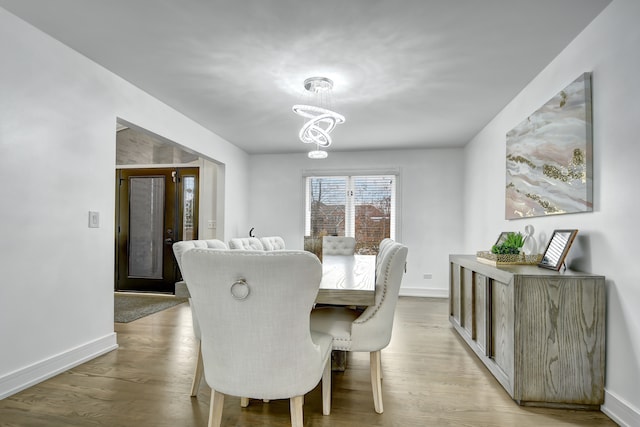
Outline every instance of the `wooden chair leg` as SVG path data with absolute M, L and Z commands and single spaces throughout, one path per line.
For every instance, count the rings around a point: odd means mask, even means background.
M 323 415 L 329 415 L 331 410 L 332 382 L 332 374 L 331 363 L 332 365 L 331 357 L 329 357 L 324 369 L 322 379 L 322 393 L 323 411 Z
M 373 393 L 374 405 L 375 411 L 378 413 L 383 413 L 382 389 L 381 386 L 381 351 L 370 352 L 370 368 L 372 389 Z
M 211 396 L 209 416 L 208 427 L 221 427 L 222 412 L 224 403 L 224 394 L 221 393 L 212 389 L 211 392 Z
M 303 427 L 303 396 L 294 396 L 290 400 L 291 423 L 292 427 Z
M 201 341 L 198 341 L 198 353 L 196 366 L 192 383 L 191 392 L 191 397 L 195 397 L 197 395 L 203 375 L 203 362 L 201 348 Z

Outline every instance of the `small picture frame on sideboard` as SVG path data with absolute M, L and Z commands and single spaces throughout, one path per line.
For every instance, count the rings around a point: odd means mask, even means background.
M 578 229 L 567 229 L 563 230 L 554 230 L 552 235 L 543 254 L 542 259 L 538 265 L 539 267 L 559 271 L 564 262 L 566 256 L 578 232 Z

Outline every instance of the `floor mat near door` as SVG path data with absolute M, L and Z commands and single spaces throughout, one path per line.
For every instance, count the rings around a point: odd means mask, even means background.
M 114 322 L 119 323 L 127 323 L 158 312 L 189 301 L 187 298 L 178 298 L 172 295 L 129 293 L 116 292 L 114 295 Z

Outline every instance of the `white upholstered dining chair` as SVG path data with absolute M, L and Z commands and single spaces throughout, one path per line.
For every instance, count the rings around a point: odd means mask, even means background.
M 283 238 L 279 236 L 270 236 L 268 237 L 261 237 L 260 240 L 263 245 L 265 251 L 269 251 L 278 250 L 282 250 L 286 249 L 285 247 L 285 243 Z
M 354 237 L 340 236 L 323 236 L 322 251 L 323 256 L 328 255 L 353 255 L 355 252 L 356 241 Z
M 182 275 L 182 255 L 189 249 L 197 248 L 228 249 L 226 244 L 222 241 L 217 239 L 212 239 L 208 240 L 198 240 L 178 241 L 173 244 L 173 250 L 179 269 Z M 196 365 L 192 382 L 191 393 L 192 397 L 196 396 L 200 385 L 203 373 L 203 369 L 200 338 L 201 334 L 194 306 L 190 297 L 189 299 L 191 310 L 194 335 L 197 341 L 198 347 L 197 353 L 198 353 Z
M 324 307 L 313 311 L 311 315 L 311 328 L 316 331 L 333 335 L 333 350 L 370 352 L 370 370 L 375 412 L 383 413 L 383 406 L 381 384 L 381 350 L 389 344 L 391 338 L 395 311 L 401 282 L 405 267 L 408 250 L 406 246 L 389 240 L 383 244 L 378 256 L 380 260 L 376 267 L 375 304 L 368 307 L 362 312 L 343 307 Z
M 389 238 L 385 238 L 379 243 L 377 256 L 376 257 L 376 272 L 379 267 L 380 264 L 384 257 L 384 254 L 389 246 L 395 243 L 394 240 L 393 240 Z
M 265 249 L 262 243 L 259 238 L 253 237 L 249 237 L 245 238 L 231 238 L 228 244 L 230 250 L 263 250 Z
M 305 394 L 310 391 L 322 380 L 323 413 L 328 415 L 330 411 L 331 387 L 331 370 L 330 359 L 332 340 L 331 335 L 310 331 L 310 312 L 317 294 L 322 275 L 322 268 L 317 256 L 304 251 L 226 251 L 206 249 L 191 249 L 182 256 L 183 271 L 200 324 L 205 380 L 212 389 L 209 419 L 209 426 L 220 426 L 225 395 L 248 397 L 259 399 L 290 399 L 291 420 L 294 427 L 303 426 L 303 403 Z

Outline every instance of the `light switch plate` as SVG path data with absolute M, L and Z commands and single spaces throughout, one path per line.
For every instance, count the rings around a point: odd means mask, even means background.
M 91 228 L 99 228 L 99 212 L 91 211 L 89 211 L 88 219 L 88 227 Z

